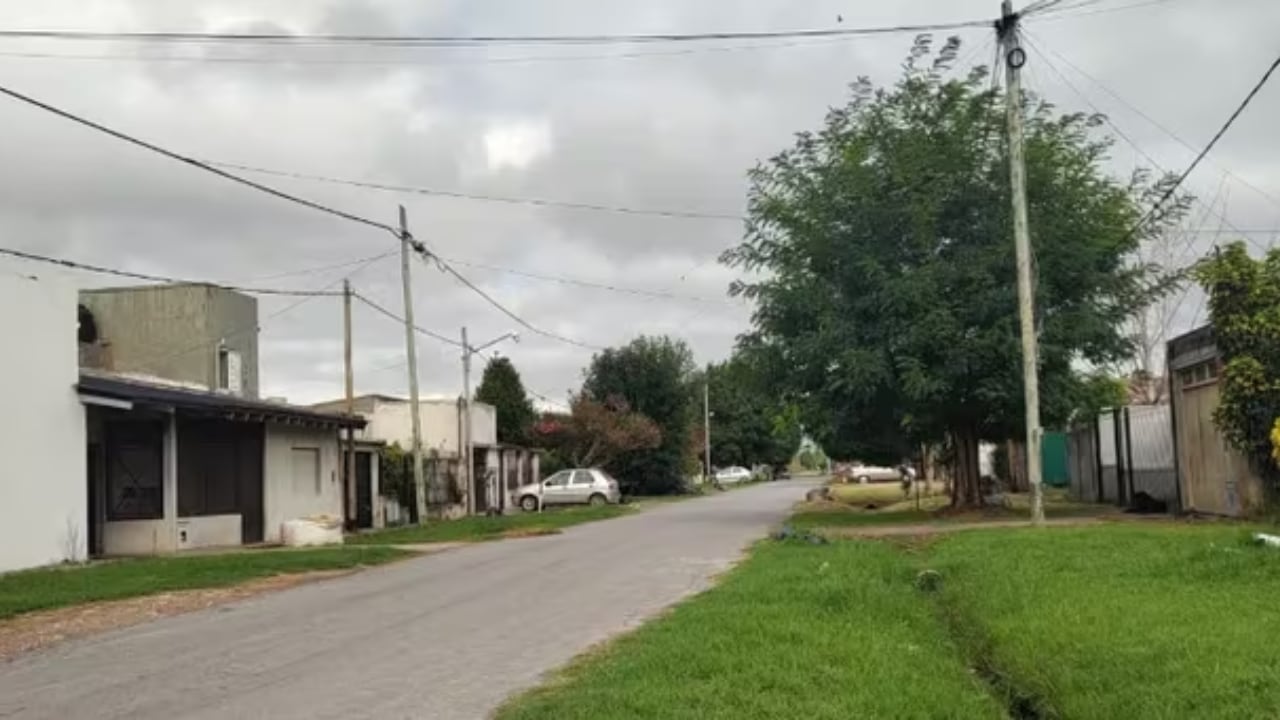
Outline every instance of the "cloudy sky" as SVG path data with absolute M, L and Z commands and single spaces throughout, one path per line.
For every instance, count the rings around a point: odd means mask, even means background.
M 794 132 L 818 126 L 827 107 L 844 102 L 846 85 L 859 74 L 892 83 L 911 35 L 866 38 L 601 47 L 411 49 L 207 46 L 0 40 L 0 84 L 191 156 L 295 172 L 426 187 L 451 192 L 729 215 L 742 213 L 748 168 L 788 145 Z M 306 289 L 333 287 L 350 272 L 356 289 L 398 312 L 402 309 L 397 255 L 361 265 L 331 266 L 395 250 L 392 236 L 311 212 L 200 173 L 9 100 L 0 101 L 0 246 L 171 276 Z M 413 233 L 500 301 L 537 326 L 594 346 L 618 345 L 640 333 L 677 335 L 688 340 L 700 363 L 726 357 L 750 310 L 724 295 L 733 274 L 714 259 L 741 236 L 735 220 L 674 218 L 392 193 L 293 179 L 255 176 L 289 191 L 394 224 L 397 204 L 405 204 Z M 1119 175 L 1155 161 L 1168 170 L 1182 168 L 1203 145 L 1274 58 L 1280 7 L 1274 0 L 1066 0 L 1082 7 L 1028 22 L 1032 49 L 1026 83 L 1065 108 L 1105 110 L 1138 149 L 1120 141 L 1112 163 Z M 666 0 L 624 4 L 581 0 L 204 0 L 45 0 L 0 3 L 0 27 L 12 29 L 500 35 L 751 31 L 947 22 L 992 17 L 995 1 L 935 0 L 890 3 L 748 0 L 731 4 Z M 1258 249 L 1270 246 L 1280 225 L 1280 80 L 1267 88 L 1188 183 L 1201 200 L 1187 237 L 1168 251 L 1185 259 L 1242 229 Z M 337 299 L 262 299 L 262 393 L 305 402 L 337 397 L 341 391 L 341 309 Z M 413 264 L 417 323 L 453 337 L 464 324 L 478 342 L 521 328 L 440 271 Z M 355 321 L 357 390 L 402 393 L 407 385 L 402 331 L 393 321 L 358 306 Z M 576 386 L 592 351 L 523 332 L 520 344 L 502 344 L 532 390 L 560 401 Z M 458 351 L 428 338 L 419 338 L 419 370 L 424 393 L 455 396 L 462 385 Z M 484 268 L 478 264 L 678 295 L 669 299 L 572 286 Z M 961 30 L 965 64 L 990 63 L 991 30 Z M 1204 319 L 1202 298 L 1193 291 L 1172 306 L 1174 332 Z M 0 259 L 0 268 L 65 276 L 84 287 L 120 282 Z

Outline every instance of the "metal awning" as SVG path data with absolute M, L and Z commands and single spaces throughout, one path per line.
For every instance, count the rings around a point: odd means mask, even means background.
M 154 407 L 172 408 L 182 413 L 247 422 L 270 422 L 287 425 L 341 428 L 363 428 L 366 424 L 364 417 L 322 412 L 299 406 L 243 398 L 222 393 L 168 386 L 115 376 L 110 376 L 82 371 L 77 388 L 82 401 L 89 404 L 125 409 L 133 407 Z

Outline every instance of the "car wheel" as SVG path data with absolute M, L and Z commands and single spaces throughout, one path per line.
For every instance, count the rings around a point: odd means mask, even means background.
M 597 493 L 591 495 L 588 502 L 592 506 L 597 506 L 595 507 L 606 505 L 608 502 L 607 498 L 601 494 Z
M 538 508 L 538 499 L 532 495 L 526 495 L 521 498 L 520 503 L 522 510 L 529 512 L 535 512 Z
M 869 483 L 869 477 L 864 475 L 857 478 L 857 482 L 860 484 L 865 484 Z

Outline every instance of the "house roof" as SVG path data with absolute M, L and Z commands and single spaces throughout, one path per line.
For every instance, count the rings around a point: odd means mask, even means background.
M 150 382 L 82 369 L 77 389 L 80 394 L 107 398 L 145 405 L 157 405 L 173 407 L 201 414 L 231 419 L 342 428 L 362 428 L 367 424 L 363 418 L 319 411 L 304 407 L 276 402 L 249 399 L 226 394 Z

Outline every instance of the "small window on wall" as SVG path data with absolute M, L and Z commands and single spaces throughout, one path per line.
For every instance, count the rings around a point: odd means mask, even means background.
M 224 347 L 220 347 L 218 353 L 218 389 L 227 391 L 238 396 L 242 391 L 242 364 L 240 352 Z
M 1219 375 L 1219 365 L 1216 359 L 1187 367 L 1180 371 L 1179 375 L 1181 382 L 1184 387 L 1206 383 L 1216 379 Z
M 320 450 L 316 448 L 293 447 L 292 452 L 292 486 L 295 493 L 313 492 L 317 495 L 322 494 L 322 486 L 320 468 Z

